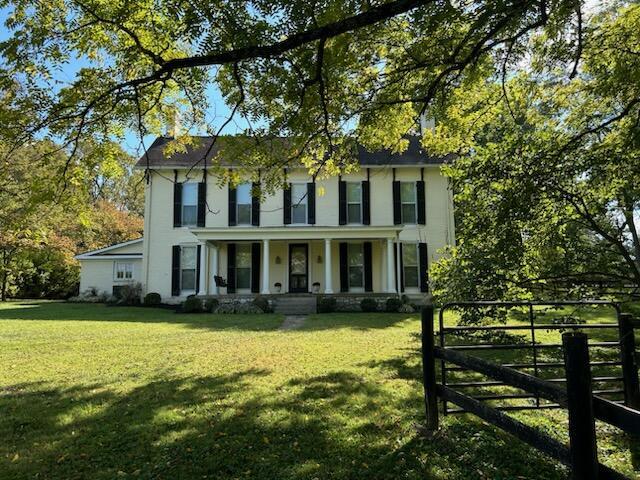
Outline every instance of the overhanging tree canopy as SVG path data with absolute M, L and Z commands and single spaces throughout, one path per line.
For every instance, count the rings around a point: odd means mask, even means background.
M 254 162 L 263 167 L 279 166 L 288 161 L 301 161 L 320 175 L 335 173 L 351 161 L 353 139 L 370 148 L 404 149 L 403 135 L 415 128 L 417 117 L 426 111 L 430 103 L 456 88 L 494 74 L 494 65 L 501 62 L 511 70 L 525 57 L 534 36 L 560 61 L 571 61 L 577 67 L 581 53 L 584 24 L 582 0 L 495 0 L 450 2 L 429 0 L 355 1 L 276 1 L 272 0 L 187 2 L 183 0 L 149 1 L 60 0 L 52 2 L 2 1 L 0 5 L 9 9 L 10 38 L 0 45 L 4 83 L 12 85 L 11 107 L 26 114 L 21 118 L 8 117 L 3 132 L 16 144 L 45 133 L 57 136 L 72 157 L 83 138 L 113 139 L 132 127 L 142 135 L 159 132 L 176 107 L 186 112 L 185 125 L 209 128 L 212 134 L 241 117 L 253 139 L 287 135 L 292 139 L 276 161 L 268 155 L 257 155 Z M 221 124 L 207 125 L 207 85 L 217 84 L 232 112 Z M 65 70 L 71 81 L 60 83 L 60 71 Z

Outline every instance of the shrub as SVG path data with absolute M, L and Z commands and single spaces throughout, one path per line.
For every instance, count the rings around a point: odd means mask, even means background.
M 403 294 L 400 299 L 401 299 L 402 304 L 409 304 L 410 302 L 410 301 L 409 297 L 405 294 Z
M 215 308 L 215 313 L 220 314 L 232 314 L 236 313 L 235 305 L 231 304 L 221 304 Z
M 256 305 L 252 303 L 247 303 L 243 304 L 235 305 L 235 314 L 262 314 L 265 312 L 261 308 Z
M 105 292 L 100 293 L 95 287 L 91 287 L 77 296 L 73 296 L 68 299 L 69 302 L 88 303 L 102 303 L 106 302 L 108 297 Z
M 211 313 L 215 311 L 219 305 L 219 300 L 215 298 L 208 298 L 204 303 L 204 310 L 207 312 Z
M 361 300 L 360 305 L 362 311 L 365 312 L 373 312 L 377 311 L 378 307 L 376 300 L 372 298 L 365 298 Z
M 255 297 L 253 301 L 253 305 L 257 306 L 259 308 L 265 313 L 271 313 L 272 310 L 266 297 L 259 295 Z
M 201 299 L 193 296 L 191 296 L 184 301 L 182 305 L 182 312 L 187 313 L 198 313 L 202 312 L 203 308 L 202 301 Z
M 403 305 L 402 304 L 401 300 L 395 297 L 392 297 L 386 300 L 386 311 L 391 313 L 396 312 L 398 312 L 399 308 Z
M 415 312 L 414 308 L 409 304 L 403 304 L 398 308 L 398 312 L 401 313 L 410 314 Z
M 119 301 L 118 304 L 123 305 L 139 305 L 142 292 L 142 287 L 140 283 L 134 283 L 122 285 L 118 292 Z
M 317 309 L 318 313 L 331 313 L 336 311 L 337 301 L 335 298 L 329 297 L 318 297 Z
M 143 302 L 145 306 L 156 306 L 161 304 L 161 296 L 159 293 L 153 292 L 149 292 L 151 293 L 146 294 L 144 298 Z

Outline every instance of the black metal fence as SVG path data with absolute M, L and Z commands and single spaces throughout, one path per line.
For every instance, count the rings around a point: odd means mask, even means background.
M 438 399 L 443 402 L 443 411 L 447 413 L 447 403 L 456 404 L 456 412 L 470 412 L 512 434 L 546 454 L 571 467 L 575 479 L 622 479 L 626 477 L 597 462 L 595 418 L 635 435 L 640 435 L 640 392 L 635 354 L 634 322 L 629 315 L 620 313 L 616 305 L 605 302 L 589 302 L 593 304 L 611 306 L 616 312 L 618 324 L 573 325 L 554 324 L 561 329 L 574 331 L 562 333 L 562 343 L 544 346 L 536 342 L 535 335 L 540 326 L 535 324 L 531 313 L 529 325 L 499 325 L 503 330 L 523 327 L 531 334 L 531 340 L 523 345 L 534 353 L 547 348 L 562 349 L 563 355 L 561 366 L 565 373 L 564 378 L 542 379 L 537 376 L 550 362 L 534 360 L 529 363 L 501 365 L 465 351 L 485 352 L 497 349 L 521 349 L 522 344 L 461 344 L 447 346 L 445 336 L 459 329 L 486 329 L 493 326 L 444 327 L 442 309 L 440 317 L 439 347 L 436 343 L 433 307 L 426 307 L 422 314 L 422 343 L 423 377 L 425 390 L 426 428 L 431 431 L 437 430 L 439 425 Z M 521 410 L 527 408 L 567 408 L 569 415 L 569 434 L 570 442 L 568 446 L 507 415 L 503 410 Z M 601 380 L 591 374 L 592 367 L 619 367 L 622 372 L 614 381 L 621 382 L 620 393 L 624 393 L 624 400 L 611 400 L 594 393 L 593 384 Z M 471 395 L 466 388 L 501 386 L 519 389 L 521 398 L 534 399 L 534 403 L 527 405 L 509 405 L 491 406 L 488 401 L 501 400 L 513 400 L 518 394 Z M 589 343 L 587 335 L 575 329 L 587 330 L 608 329 L 614 327 L 618 333 L 617 341 L 600 341 Z M 590 361 L 589 346 L 615 350 L 617 358 L 612 365 Z M 457 304 L 448 304 L 447 308 L 470 306 L 528 306 L 532 311 L 534 306 L 559 304 L 520 302 L 469 302 Z M 447 374 L 452 368 L 483 375 L 488 381 L 447 382 Z M 435 365 L 439 360 L 441 371 L 441 381 L 439 384 Z M 559 302 L 566 305 L 584 305 L 586 302 Z

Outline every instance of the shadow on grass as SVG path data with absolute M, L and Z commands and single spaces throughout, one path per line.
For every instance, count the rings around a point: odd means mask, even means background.
M 102 304 L 88 304 L 57 302 L 39 302 L 13 302 L 0 306 L 0 320 L 81 321 L 183 324 L 190 327 L 217 330 L 267 331 L 278 329 L 282 322 L 282 316 L 273 314 L 255 315 L 244 315 L 192 314 L 176 313 L 171 309 L 140 307 L 124 307 L 106 306 Z
M 320 478 L 345 479 L 407 479 L 563 478 L 563 474 L 555 464 L 515 441 L 472 419 L 449 421 L 440 435 L 430 441 L 417 436 L 412 425 L 422 419 L 421 398 L 418 388 L 403 395 L 350 372 L 340 371 L 309 378 L 296 378 L 268 391 L 255 387 L 269 372 L 261 370 L 249 370 L 228 375 L 157 380 L 123 393 L 99 385 L 79 386 L 62 390 L 38 385 L 18 385 L 0 392 L 0 438 L 0 479 L 17 479 L 38 477 L 56 479 L 164 478 L 168 479 L 213 478 L 305 479 Z

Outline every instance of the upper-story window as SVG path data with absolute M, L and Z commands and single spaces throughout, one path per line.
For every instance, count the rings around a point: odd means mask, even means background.
M 347 223 L 355 223 L 359 224 L 362 223 L 362 184 L 359 182 L 349 182 L 346 184 L 347 196 Z
M 293 224 L 305 224 L 308 222 L 307 215 L 307 183 L 293 183 L 291 186 L 291 219 Z
M 237 186 L 236 193 L 237 191 L 237 225 L 251 225 L 252 203 L 252 183 L 244 183 Z
M 407 224 L 417 224 L 416 213 L 416 205 L 417 201 L 416 190 L 416 182 L 401 182 L 400 185 L 401 213 L 402 211 L 402 223 Z
M 182 246 L 180 253 L 180 290 L 183 292 L 195 292 L 196 284 L 196 263 L 197 251 L 195 246 Z
M 115 280 L 131 280 L 133 277 L 133 263 L 129 262 L 116 262 L 115 271 Z
M 182 186 L 182 226 L 197 226 L 198 201 L 198 183 L 184 183 Z

